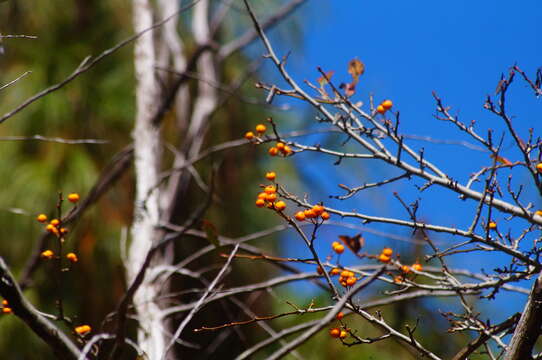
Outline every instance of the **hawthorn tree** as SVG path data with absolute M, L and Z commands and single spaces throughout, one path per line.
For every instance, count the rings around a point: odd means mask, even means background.
M 360 349 L 390 342 L 405 347 L 400 356 L 435 359 L 503 358 L 508 359 L 542 358 L 535 350 L 542 318 L 542 297 L 538 239 L 542 215 L 523 193 L 528 185 L 542 194 L 542 142 L 534 129 L 524 135 L 514 128 L 507 100 L 515 80 L 524 82 L 538 99 L 542 93 L 542 70 L 530 76 L 515 64 L 500 78 L 495 95 L 488 96 L 483 107 L 506 125 L 506 134 L 480 133 L 475 123 L 465 124 L 438 94 L 434 93 L 436 121 L 443 121 L 488 153 L 487 161 L 463 183 L 458 175 L 445 172 L 443 161 L 410 144 L 402 130 L 399 112 L 391 99 L 365 104 L 357 99 L 365 67 L 361 59 L 352 59 L 347 65 L 348 81 L 336 84 L 333 72 L 318 68 L 318 81 L 301 83 L 287 70 L 287 57 L 277 54 L 265 30 L 294 10 L 303 1 L 290 1 L 261 22 L 247 0 L 242 1 L 253 26 L 227 44 L 217 44 L 216 32 L 233 2 L 227 1 L 213 9 L 207 0 L 196 1 L 180 8 L 178 2 L 158 1 L 155 9 L 148 0 L 133 0 L 134 36 L 94 58 L 87 58 L 66 80 L 41 92 L 1 118 L 2 123 L 37 100 L 67 84 L 124 45 L 134 41 L 136 109 L 132 144 L 114 158 L 88 196 L 58 194 L 55 220 L 40 214 L 38 221 L 46 223 L 46 232 L 21 278 L 16 281 L 5 262 L 0 260 L 0 293 L 5 300 L 3 313 L 16 315 L 61 358 L 76 359 L 139 357 L 154 359 L 217 356 L 219 347 L 221 356 L 243 359 L 265 355 L 269 360 L 290 356 L 304 359 L 300 346 L 322 337 L 354 354 Z M 38 266 L 50 260 L 58 280 L 66 271 L 76 271 L 77 254 L 63 252 L 69 228 L 134 161 L 134 214 L 124 261 L 127 287 L 117 305 L 98 327 L 73 321 L 58 296 L 55 314 L 45 314 L 35 308 L 23 293 Z M 341 195 L 330 189 L 329 201 L 315 201 L 310 189 L 300 193 L 292 191 L 280 172 L 268 170 L 253 191 L 257 210 L 280 221 L 278 225 L 234 238 L 226 236 L 209 214 L 219 205 L 224 174 L 215 161 L 205 168 L 195 168 L 196 163 L 242 145 L 252 153 L 264 147 L 267 154 L 287 162 L 314 154 L 335 163 L 377 161 L 389 168 L 392 175 L 367 184 L 339 185 Z M 257 38 L 264 44 L 264 58 L 273 64 L 282 83 L 256 82 L 268 107 L 280 98 L 295 99 L 315 109 L 318 128 L 285 130 L 279 115 L 255 122 L 242 138 L 205 147 L 213 114 L 225 105 L 216 88 L 222 88 L 220 65 L 228 56 Z M 368 235 L 339 233 L 330 240 L 324 229 L 329 225 L 346 227 L 361 223 L 368 234 L 374 225 L 385 224 L 408 229 L 420 254 L 413 260 L 387 243 L 375 254 L 367 250 Z M 467 227 L 427 221 L 421 216 L 423 196 L 433 187 L 458 197 L 466 206 Z M 415 199 L 396 191 L 391 195 L 402 212 L 402 217 L 352 210 L 350 200 L 371 189 L 381 190 L 398 183 L 415 184 L 417 192 Z M 320 290 L 322 295 L 302 306 L 288 300 L 289 311 L 257 304 L 263 294 L 279 297 L 275 288 L 301 281 Z M 448 299 L 427 309 L 448 322 L 446 328 L 436 329 L 414 312 L 407 321 L 392 319 L 381 308 L 406 304 L 421 299 Z M 490 319 L 475 299 L 496 299 L 505 291 L 524 295 L 523 312 L 500 314 L 500 319 Z M 303 256 L 274 253 L 256 240 L 287 230 L 303 248 Z M 450 264 L 454 257 L 467 255 L 482 265 L 491 254 L 500 254 L 504 260 L 496 269 L 475 271 Z M 190 8 L 193 49 L 189 52 L 176 31 L 176 20 Z M 232 274 L 236 264 L 249 262 L 251 276 L 235 278 Z M 431 341 L 424 328 L 450 333 L 441 337 L 454 346 Z M 512 138 L 518 158 L 504 157 L 503 142 Z M 170 127 L 181 133 L 174 146 L 165 146 Z M 309 137 L 316 132 L 328 137 L 314 144 Z M 240 79 L 226 87 L 231 94 L 241 83 Z M 203 188 L 204 197 L 194 197 L 195 186 Z M 68 213 L 63 212 L 65 200 L 75 204 Z M 520 172 L 528 175 L 523 183 L 516 180 Z M 251 336 L 255 325 L 263 335 Z M 239 171 L 234 164 L 227 172 Z M 276 321 L 291 318 L 291 323 Z

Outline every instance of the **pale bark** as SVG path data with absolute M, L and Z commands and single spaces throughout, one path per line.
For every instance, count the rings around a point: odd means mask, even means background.
M 134 216 L 131 234 L 132 236 L 126 266 L 128 282 L 132 282 L 141 268 L 146 256 L 156 239 L 156 227 L 159 222 L 159 190 L 151 191 L 158 182 L 158 173 L 160 166 L 160 157 L 161 149 L 159 128 L 152 123 L 153 116 L 156 112 L 159 101 L 159 91 L 154 68 L 156 61 L 155 47 L 152 33 L 146 33 L 135 44 L 136 108 L 135 128 L 133 133 L 134 143 L 134 159 L 136 190 Z M 138 344 L 150 359 L 159 359 L 165 348 L 165 340 L 159 304 L 155 301 L 160 291 L 160 284 L 153 283 L 147 275 L 134 296 L 134 306 L 139 323 L 138 336 Z M 153 25 L 153 11 L 149 0 L 133 0 L 133 19 L 135 32 L 139 32 Z

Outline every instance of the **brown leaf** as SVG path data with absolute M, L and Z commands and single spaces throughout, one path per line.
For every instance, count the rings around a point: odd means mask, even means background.
M 349 62 L 348 67 L 348 71 L 351 75 L 354 81 L 352 82 L 357 83 L 358 81 L 360 76 L 364 73 L 365 69 L 365 65 L 359 60 L 358 59 L 354 59 Z

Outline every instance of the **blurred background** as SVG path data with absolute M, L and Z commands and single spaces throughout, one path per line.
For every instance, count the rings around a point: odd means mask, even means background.
M 426 156 L 459 181 L 466 181 L 470 174 L 493 162 L 484 150 L 458 142 L 475 143 L 448 123 L 435 120 L 434 90 L 465 124 L 475 120 L 480 134 L 492 128 L 499 137 L 505 130 L 504 124 L 482 108 L 486 95 L 493 95 L 500 76 L 515 64 L 532 76 L 542 63 L 541 3 L 533 0 L 512 7 L 508 1 L 480 2 L 459 1 L 444 3 L 423 0 L 413 3 L 398 1 L 308 1 L 269 34 L 280 56 L 289 53 L 288 70 L 300 82 L 305 79 L 315 82 L 319 76 L 316 66 L 335 71 L 334 82 L 348 82 L 347 62 L 356 57 L 367 65 L 354 97 L 368 106 L 371 94 L 377 103 L 388 98 L 394 101 L 394 110 L 400 111 L 402 132 L 411 136 L 410 145 L 417 149 L 424 148 Z M 87 194 L 110 159 L 131 142 L 134 111 L 133 47 L 128 45 L 67 86 L 42 99 L 0 125 L 0 254 L 18 277 L 43 229 L 34 219 L 39 212 L 53 215 L 59 191 Z M 419 194 L 414 182 L 402 182 L 369 191 L 342 202 L 329 197 L 344 194 L 337 184 L 357 185 L 396 175 L 395 171 L 374 161 L 345 161 L 336 167 L 334 159 L 304 152 L 287 160 L 267 157 L 267 146 L 254 147 L 246 145 L 218 155 L 221 165 L 217 196 L 209 216 L 221 236 L 237 237 L 282 223 L 265 211 L 255 211 L 253 202 L 266 171 L 277 171 L 279 182 L 300 196 L 307 193 L 311 202 L 323 201 L 331 206 L 372 215 L 407 218 L 391 193 L 398 191 L 408 203 L 422 197 L 420 215 L 426 222 L 461 227 L 469 225 L 475 206 L 437 188 Z M 3 39 L 4 54 L 0 56 L 0 87 L 28 70 L 33 73 L 0 92 L 0 114 L 4 114 L 38 91 L 66 78 L 86 56 L 99 54 L 132 34 L 130 1 L 118 0 L 104 2 L 77 0 L 55 3 L 10 0 L 0 3 L 0 33 L 36 35 L 39 39 Z M 121 239 L 132 220 L 133 176 L 129 170 L 72 229 L 66 247 L 78 253 L 80 261 L 66 276 L 61 292 L 69 315 L 98 329 L 106 315 L 114 310 L 125 288 L 120 252 Z M 215 114 L 205 147 L 236 139 L 269 116 L 274 116 L 281 132 L 298 129 L 318 129 L 314 111 L 298 101 L 277 97 L 273 107 L 260 105 L 266 96 L 252 86 L 257 80 L 284 85 L 272 65 L 262 60 L 261 66 Z M 457 304 L 446 300 L 403 303 L 380 309 L 393 326 L 420 321 L 419 331 L 426 345 L 446 358 L 469 339 L 466 334 L 451 336 L 445 332 L 447 323 L 435 309 L 458 311 Z M 365 226 L 350 221 L 351 229 L 343 224 L 325 226 L 318 236 L 318 249 L 325 257 L 337 235 L 363 233 L 367 239 L 366 251 L 376 253 L 386 245 L 401 253 L 402 260 L 421 260 L 428 250 L 414 244 L 410 230 L 384 225 Z M 388 341 L 348 349 L 322 332 L 298 351 L 306 359 L 392 359 L 413 357 L 407 349 Z M 53 359 L 48 348 L 14 316 L 0 316 L 0 357 L 8 359 Z M 318 305 L 328 304 L 328 297 L 308 283 L 281 287 L 273 297 L 263 295 L 255 301 L 253 311 L 261 316 L 291 310 L 286 301 L 305 307 L 314 299 Z M 528 128 L 536 128 L 541 108 L 525 83 L 516 78 L 509 95 L 509 109 L 519 133 L 526 139 Z M 214 352 L 185 350 L 181 353 L 194 358 L 232 358 L 264 334 L 253 325 L 233 333 Z M 41 310 L 54 313 L 58 290 L 45 263 L 40 266 L 25 294 Z M 253 243 L 275 254 L 296 257 L 308 256 L 300 238 L 288 231 Z M 224 83 L 237 77 L 262 56 L 264 49 L 258 41 L 220 65 Z M 240 285 L 283 273 L 271 266 L 239 260 L 229 283 Z M 496 301 L 475 300 L 485 315 L 505 317 L 522 308 L 524 296 L 500 294 Z M 235 1 L 219 37 L 223 42 L 250 27 L 242 2 Z M 36 136 L 106 140 L 106 144 L 67 144 L 38 140 L 14 141 L 9 136 Z M 451 258 L 452 265 L 480 272 L 480 258 L 465 256 Z M 302 141 L 338 147 L 344 139 L 314 135 Z M 189 11 L 181 16 L 179 32 L 190 47 Z M 518 157 L 510 137 L 504 136 L 502 155 L 513 161 Z M 363 336 L 376 336 L 379 332 L 356 320 L 348 324 Z M 262 17 L 287 1 L 255 2 Z M 311 318 L 284 318 L 270 323 L 276 330 Z M 210 307 L 199 321 L 216 324 L 221 309 Z M 497 256 L 485 257 L 482 265 L 489 271 L 508 258 Z M 517 234 L 523 225 L 502 217 L 494 219 Z M 194 183 L 188 204 L 201 202 L 205 197 Z M 525 187 L 524 197 L 541 207 L 536 189 Z M 181 258 L 203 244 L 190 242 L 175 255 Z M 514 182 L 530 184 L 525 171 L 514 170 Z M 192 335 L 187 340 L 211 345 L 212 336 Z M 377 286 L 358 301 L 384 296 Z M 436 235 L 434 241 L 444 246 L 458 239 Z M 346 253 L 340 263 L 354 265 L 360 261 Z M 196 166 L 208 174 L 212 161 L 207 159 Z M 173 118 L 165 119 L 164 130 L 172 129 Z M 169 134 L 167 139 L 176 142 L 182 134 Z M 256 358 L 264 358 L 272 349 L 264 349 Z M 208 261 L 222 261 L 215 253 Z M 304 271 L 314 271 L 314 267 L 297 267 Z M 504 307 L 506 311 L 499 315 L 495 310 Z M 257 264 L 259 272 L 247 270 Z

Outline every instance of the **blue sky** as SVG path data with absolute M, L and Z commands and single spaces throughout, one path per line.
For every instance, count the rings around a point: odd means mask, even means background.
M 290 72 L 299 81 L 306 79 L 313 81 L 319 77 L 316 67 L 335 71 L 333 81 L 348 81 L 347 62 L 356 57 L 365 63 L 366 69 L 354 99 L 368 103 L 368 94 L 373 93 L 377 102 L 389 98 L 394 101 L 394 110 L 401 111 L 402 133 L 441 139 L 474 141 L 458 131 L 453 125 L 433 119 L 435 104 L 431 94 L 434 90 L 465 124 L 475 119 L 477 131 L 484 135 L 490 128 L 499 136 L 505 131 L 502 121 L 482 108 L 487 94 L 493 95 L 500 75 L 516 64 L 532 76 L 542 64 L 542 3 L 538 1 L 523 1 L 514 5 L 508 1 L 479 2 L 475 1 L 438 2 L 434 1 L 376 1 L 343 0 L 339 1 L 309 1 L 302 13 L 303 45 L 294 47 L 291 43 L 281 42 L 275 44 L 280 56 L 291 50 L 288 64 Z M 338 182 L 353 185 L 380 179 L 395 173 L 390 169 L 375 162 L 354 162 L 338 167 L 332 165 L 334 160 L 303 153 L 295 158 L 301 180 L 300 188 L 310 194 L 312 201 L 321 201 L 348 210 L 355 208 L 370 215 L 407 217 L 390 195 L 397 190 L 407 202 L 423 198 L 420 214 L 426 221 L 449 226 L 467 226 L 475 203 L 458 201 L 457 196 L 435 189 L 419 194 L 411 183 L 403 183 L 361 194 L 348 203 L 330 202 L 328 194 L 341 194 L 337 187 Z M 471 173 L 491 164 L 488 153 L 472 150 L 456 145 L 433 144 L 421 141 L 410 141 L 410 145 L 416 148 L 424 147 L 428 158 L 437 163 L 454 178 L 464 182 Z M 536 100 L 523 81 L 517 76 L 509 95 L 509 112 L 520 135 L 526 140 L 528 128 L 534 127 L 536 135 L 541 112 L 540 100 Z M 489 271 L 507 260 L 501 256 L 465 256 L 451 259 L 453 265 L 478 270 L 483 266 Z M 540 205 L 540 199 L 524 171 L 514 170 L 514 183 L 526 183 L 525 200 Z M 368 235 L 368 251 L 377 251 L 384 246 L 402 247 L 399 241 Z M 346 231 L 331 228 L 322 232 L 320 252 L 327 253 L 335 235 Z M 503 154 L 512 161 L 520 158 L 510 137 L 506 136 L 503 143 Z M 496 219 L 504 230 L 510 229 L 516 234 L 521 230 L 515 222 L 506 222 L 503 216 L 497 215 Z M 410 231 L 396 227 L 376 225 L 376 229 L 408 237 Z M 443 246 L 461 240 L 447 236 L 437 236 Z M 303 116 L 305 126 L 311 126 L 311 111 L 307 110 Z M 298 246 L 290 246 L 289 251 L 300 251 Z M 308 143 L 322 141 L 313 137 Z M 295 108 L 299 109 L 299 103 L 290 102 Z M 512 172 L 503 171 L 503 179 Z M 296 241 L 289 235 L 286 242 Z M 520 306 L 517 301 L 511 308 Z

